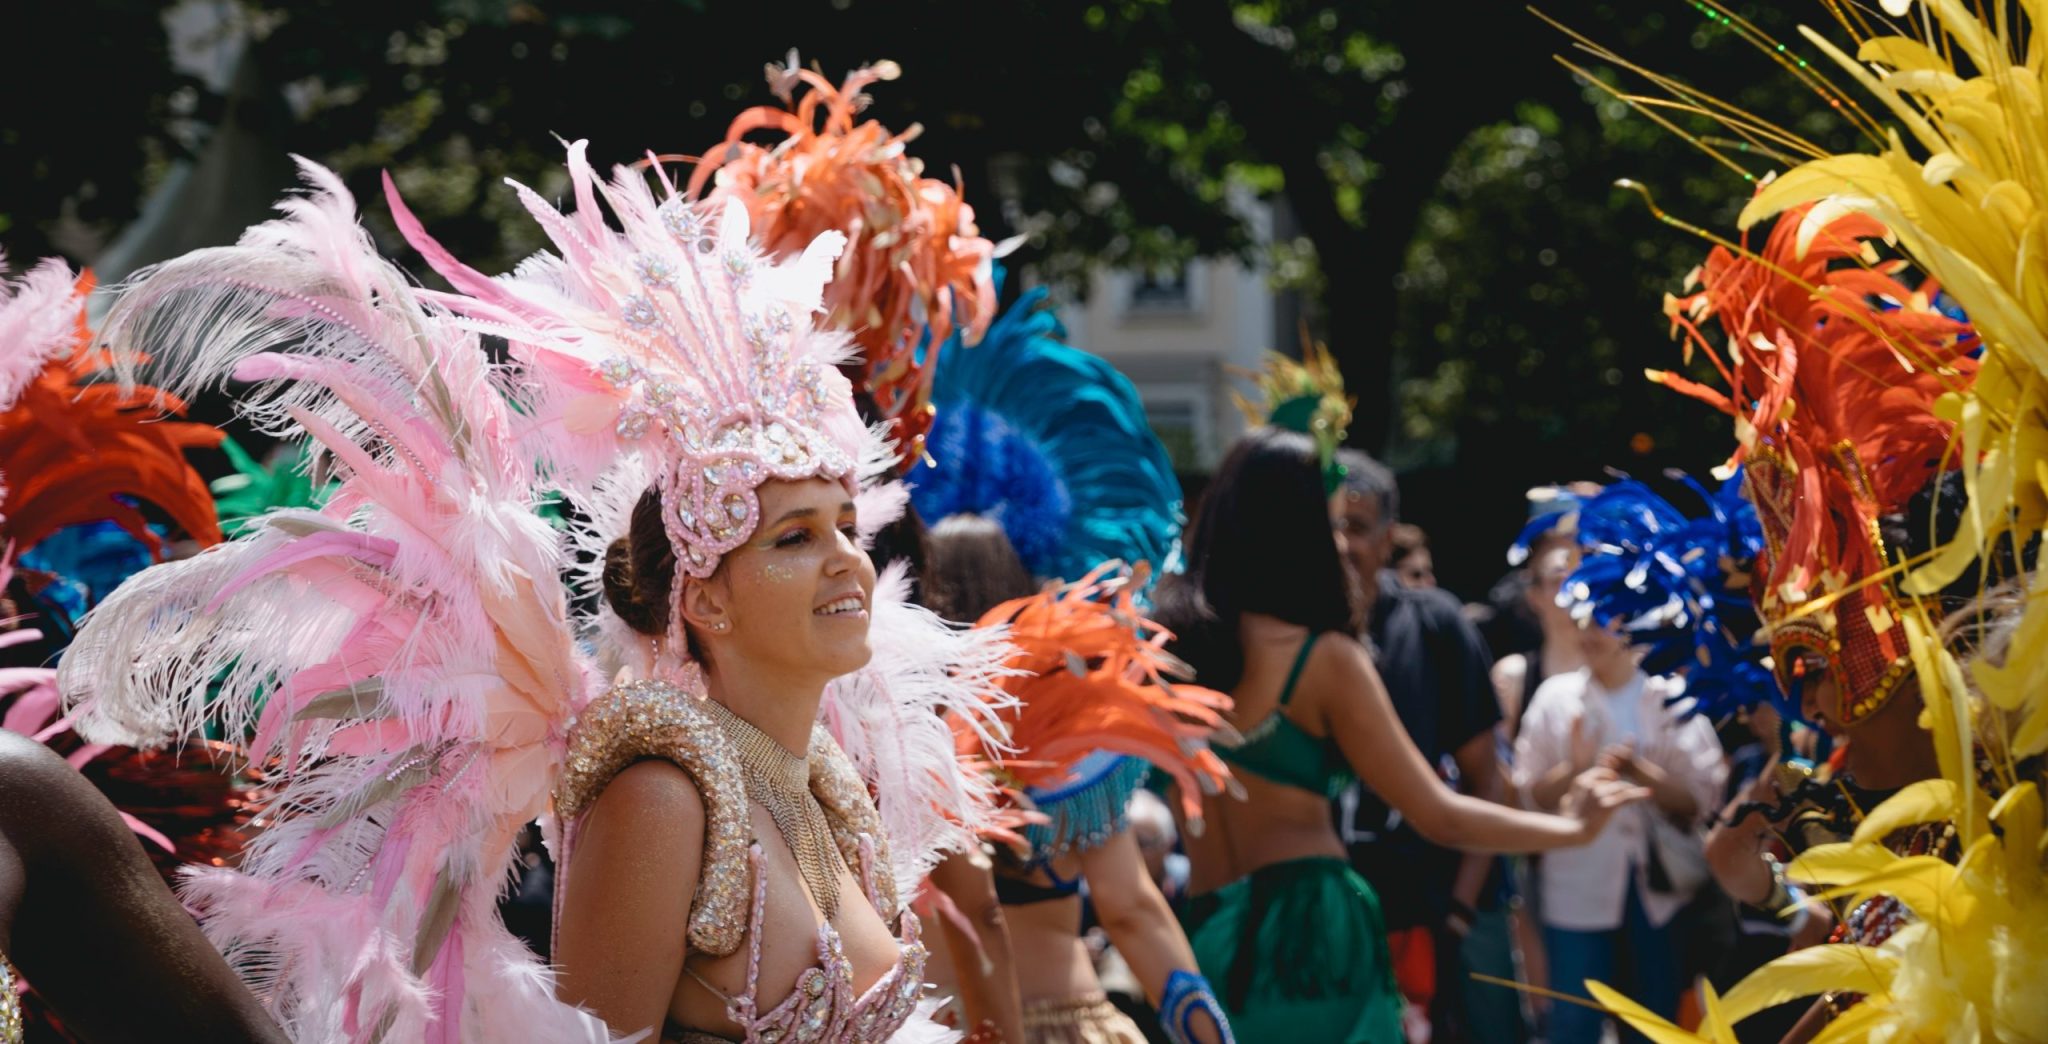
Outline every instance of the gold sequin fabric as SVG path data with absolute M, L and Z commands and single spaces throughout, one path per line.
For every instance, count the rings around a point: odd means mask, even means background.
M 590 704 L 576 723 L 570 738 L 566 770 L 555 792 L 556 815 L 564 823 L 572 823 L 589 807 L 618 773 L 642 758 L 664 758 L 680 767 L 694 779 L 706 809 L 706 844 L 688 927 L 690 947 L 718 956 L 734 953 L 744 938 L 749 891 L 748 849 L 751 835 L 747 795 L 736 752 L 699 697 L 655 680 L 620 684 Z
M 16 973 L 4 956 L 0 954 L 0 1044 L 22 1044 L 24 1034 L 23 1019 Z
M 863 835 L 870 839 L 876 865 L 881 868 L 870 885 L 876 909 L 886 921 L 892 921 L 901 913 L 895 880 L 887 868 L 892 865 L 878 810 L 857 770 L 822 725 L 813 728 L 809 754 L 812 792 L 827 813 L 836 843 L 848 867 L 861 867 Z
M 1060 1000 L 1037 1000 L 1027 1002 L 1022 1013 L 1022 1026 L 1026 1044 L 1143 1044 L 1146 1038 L 1134 1022 L 1099 993 L 1084 997 Z

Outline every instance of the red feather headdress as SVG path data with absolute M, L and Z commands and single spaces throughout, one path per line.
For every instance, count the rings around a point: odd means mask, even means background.
M 123 386 L 109 379 L 109 357 L 93 347 L 85 316 L 85 300 L 94 282 L 88 272 L 73 285 L 71 347 L 49 359 L 0 414 L 0 480 L 6 484 L 0 507 L 5 534 L 17 554 L 26 551 L 57 530 L 80 523 L 112 519 L 162 558 L 164 549 L 137 507 L 120 498 L 155 504 L 185 533 L 206 546 L 221 541 L 212 492 L 184 455 L 188 449 L 217 447 L 224 434 L 210 425 L 165 419 L 185 412 L 185 404 L 148 386 Z M 30 346 L 0 344 L 0 351 L 19 352 Z
M 1893 564 L 1878 528 L 1883 515 L 1894 513 L 1941 472 L 1953 425 L 1933 412 L 1936 398 L 1968 386 L 1977 368 L 1968 354 L 1970 326 L 1933 307 L 1939 288 L 1931 278 L 1911 287 L 1900 281 L 1906 262 L 1881 260 L 1872 241 L 1888 238 L 1884 226 L 1864 215 L 1799 209 L 1780 217 L 1760 254 L 1716 247 L 1695 275 L 1698 292 L 1667 300 L 1666 310 L 1690 357 L 1695 348 L 1707 355 L 1730 389 L 1727 394 L 1667 372 L 1651 371 L 1650 378 L 1734 416 L 1740 445 L 1729 464 L 1741 464 L 1767 539 L 1766 564 L 1754 581 L 1781 680 L 1795 670 L 1804 650 L 1825 655 L 1844 688 L 1843 724 L 1855 724 L 1882 706 L 1912 669 L 1888 568 Z M 1726 336 L 1726 353 L 1716 350 L 1701 327 L 1717 321 Z
M 998 605 L 983 616 L 977 627 L 1007 626 L 1006 638 L 1015 649 L 1000 685 L 1017 703 L 999 711 L 1014 756 L 985 750 L 983 733 L 964 721 L 954 722 L 958 750 L 963 756 L 987 758 L 1000 766 L 999 775 L 1012 790 L 1055 788 L 1065 782 L 1082 759 L 1100 750 L 1138 758 L 1167 773 L 1178 783 L 1185 814 L 1198 822 L 1201 795 L 1217 793 L 1232 782 L 1229 770 L 1207 745 L 1211 736 L 1230 730 L 1221 715 L 1233 702 L 1224 692 L 1169 681 L 1190 672 L 1163 648 L 1172 636 L 1143 615 L 1135 603 L 1133 578 L 1128 568 L 1114 561 L 1098 567 L 1081 580 Z

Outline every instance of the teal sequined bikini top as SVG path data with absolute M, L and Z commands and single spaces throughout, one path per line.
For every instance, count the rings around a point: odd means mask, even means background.
M 1283 713 L 1320 634 L 1311 634 L 1304 641 L 1282 688 L 1277 707 L 1258 724 L 1244 731 L 1244 741 L 1236 747 L 1214 746 L 1215 753 L 1231 765 L 1281 784 L 1335 798 L 1356 778 L 1333 738 L 1312 736 Z

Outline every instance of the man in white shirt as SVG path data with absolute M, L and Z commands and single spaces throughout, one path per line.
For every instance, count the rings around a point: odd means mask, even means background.
M 1700 717 L 1686 720 L 1668 702 L 1683 693 L 1682 680 L 1646 677 L 1638 668 L 1636 650 L 1610 629 L 1588 626 L 1581 636 L 1588 667 L 1545 680 L 1527 707 L 1516 747 L 1513 781 L 1523 802 L 1533 808 L 1555 810 L 1575 774 L 1600 764 L 1651 789 L 1653 799 L 1616 816 L 1591 844 L 1544 854 L 1540 877 L 1541 916 L 1553 983 L 1562 991 L 1587 997 L 1584 982 L 1593 978 L 1615 986 L 1659 1014 L 1674 1018 L 1681 986 L 1671 921 L 1698 888 L 1704 869 L 1697 842 L 1698 827 L 1715 808 L 1727 769 L 1712 725 Z M 1601 1038 L 1602 1012 L 1563 1003 L 1552 1008 L 1550 1039 L 1557 1044 L 1592 1044 Z M 1659 844 L 1657 816 L 1673 827 Z

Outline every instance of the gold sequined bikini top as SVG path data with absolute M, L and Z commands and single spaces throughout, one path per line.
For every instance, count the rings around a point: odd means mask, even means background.
M 591 703 L 579 718 L 570 736 L 566 769 L 555 791 L 555 813 L 565 831 L 564 848 L 573 848 L 576 822 L 616 775 L 638 760 L 657 757 L 675 763 L 694 779 L 706 809 L 706 845 L 688 925 L 688 946 L 718 957 L 737 951 L 748 926 L 751 834 L 746 787 L 736 749 L 706 704 L 708 699 L 656 680 L 621 683 Z M 877 866 L 890 866 L 880 818 L 857 771 L 822 725 L 813 728 L 809 751 L 810 787 L 826 815 L 835 844 L 849 868 L 863 866 L 862 837 L 869 839 Z M 872 884 L 875 907 L 886 922 L 893 922 L 902 911 L 891 874 L 883 871 Z

